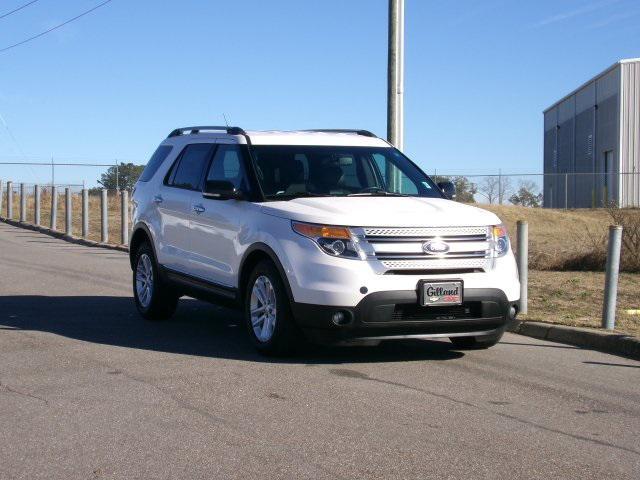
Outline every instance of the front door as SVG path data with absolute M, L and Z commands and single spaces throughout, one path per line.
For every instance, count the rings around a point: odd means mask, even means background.
M 223 286 L 236 287 L 238 269 L 242 252 L 239 240 L 246 223 L 243 219 L 248 218 L 253 204 L 243 200 L 217 200 L 200 197 L 195 206 L 201 211 L 192 221 L 192 268 L 199 277 Z M 245 173 L 243 152 L 237 144 L 219 143 L 206 176 L 206 180 L 230 181 L 236 188 L 246 193 L 248 192 L 248 183 Z

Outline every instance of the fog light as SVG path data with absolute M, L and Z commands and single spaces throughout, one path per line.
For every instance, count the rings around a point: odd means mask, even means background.
M 338 326 L 343 326 L 349 323 L 350 321 L 350 317 L 346 312 L 340 311 L 336 311 L 338 312 L 333 313 L 331 319 L 334 324 Z
M 517 310 L 515 306 L 511 306 L 509 310 L 509 317 L 511 320 L 515 319 L 517 314 Z

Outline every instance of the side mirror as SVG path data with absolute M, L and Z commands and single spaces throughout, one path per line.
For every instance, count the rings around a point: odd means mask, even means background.
M 239 200 L 243 198 L 243 194 L 241 190 L 236 189 L 234 185 L 230 181 L 207 180 L 205 183 L 202 194 L 204 198 L 219 200 L 223 200 L 234 199 Z
M 444 194 L 447 199 L 454 199 L 456 196 L 456 191 L 455 186 L 452 182 L 448 181 L 444 181 L 446 182 L 438 182 L 438 186 Z

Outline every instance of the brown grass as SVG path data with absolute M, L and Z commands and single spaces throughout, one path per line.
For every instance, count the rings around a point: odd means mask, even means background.
M 584 327 L 600 328 L 601 323 L 604 288 L 604 272 L 574 272 L 534 271 L 529 274 L 530 284 L 528 314 L 521 319 Z M 640 315 L 633 315 L 625 312 L 631 309 L 640 309 L 640 274 L 622 273 L 619 280 L 616 321 L 616 330 L 640 337 Z
M 110 244 L 121 244 L 121 234 L 120 199 L 116 192 L 109 192 L 108 203 L 108 238 Z M 100 195 L 89 195 L 89 230 L 88 240 L 101 241 L 101 202 Z M 82 201 L 80 193 L 73 193 L 72 198 L 72 236 L 82 237 Z M 51 211 L 51 192 L 46 189 L 41 192 L 41 219 L 40 226 L 50 227 Z M 65 231 L 65 193 L 58 191 L 56 231 Z M 34 197 L 31 191 L 27 198 L 27 223 L 35 223 L 34 202 Z M 19 219 L 20 214 L 19 195 L 14 195 L 13 219 Z M 6 216 L 6 206 L 4 201 L 2 215 Z
M 623 237 L 625 244 L 621 258 L 621 270 L 632 272 L 639 272 L 638 253 L 633 245 L 637 245 L 638 234 L 632 229 L 640 223 L 640 210 L 636 209 L 614 210 L 598 209 L 558 210 L 511 206 L 482 205 L 482 207 L 498 215 L 507 225 L 514 248 L 517 249 L 516 221 L 525 219 L 529 224 L 529 267 L 537 270 L 604 271 L 606 260 L 607 238 L 609 225 L 626 222 Z M 614 218 L 612 212 L 619 217 Z

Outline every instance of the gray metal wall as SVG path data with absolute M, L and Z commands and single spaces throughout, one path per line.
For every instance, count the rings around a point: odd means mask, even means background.
M 619 180 L 618 172 L 619 156 L 620 79 L 620 66 L 616 67 L 598 77 L 544 113 L 544 206 L 548 208 L 585 208 L 603 205 L 618 198 Z M 606 176 L 604 161 L 606 151 L 612 151 L 612 159 Z
M 640 207 L 640 62 L 621 64 L 622 85 L 621 140 L 621 169 L 622 174 L 621 182 L 620 205 L 631 207 Z

